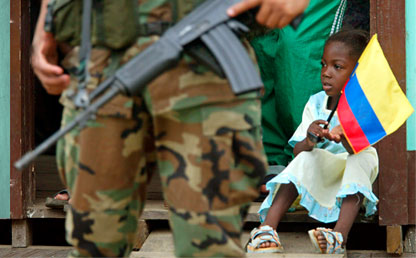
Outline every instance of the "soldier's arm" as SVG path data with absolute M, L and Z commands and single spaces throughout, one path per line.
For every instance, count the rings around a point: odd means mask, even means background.
M 57 44 L 52 34 L 44 30 L 45 19 L 47 11 L 47 7 L 49 0 L 42 0 L 41 10 L 38 19 L 32 44 L 32 50 L 31 63 L 35 73 L 48 93 L 56 95 L 63 93 L 62 92 L 68 85 L 70 80 L 69 75 L 65 74 L 62 68 L 58 65 Z
M 234 17 L 240 14 L 253 8 L 260 7 L 257 16 L 256 15 L 257 22 L 261 24 L 270 28 L 281 28 L 287 25 L 295 18 L 299 15 L 302 14 L 309 4 L 309 0 L 243 0 L 243 1 L 231 7 L 227 12 L 229 16 Z

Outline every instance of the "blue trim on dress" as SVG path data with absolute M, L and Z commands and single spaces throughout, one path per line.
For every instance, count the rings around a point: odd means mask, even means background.
M 329 208 L 321 206 L 303 186 L 301 186 L 297 178 L 289 173 L 281 173 L 266 184 L 266 188 L 269 190 L 269 194 L 262 204 L 258 212 L 260 216 L 260 221 L 264 222 L 266 216 L 275 196 L 274 192 L 278 184 L 286 184 L 293 183 L 301 197 L 300 204 L 308 210 L 309 216 L 323 223 L 329 223 L 337 221 L 339 217 L 340 208 L 342 203 L 342 199 L 349 195 L 357 194 L 358 192 L 364 195 L 365 199 L 363 203 L 366 209 L 365 216 L 373 215 L 377 210 L 378 199 L 371 190 L 364 186 L 359 184 L 351 184 L 343 185 L 336 196 L 337 200 L 334 206 Z

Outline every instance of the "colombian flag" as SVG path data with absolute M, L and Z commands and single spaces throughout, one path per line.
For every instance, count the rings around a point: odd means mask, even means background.
M 396 131 L 407 119 L 412 114 L 413 109 L 400 87 L 391 70 L 377 39 L 377 35 L 374 35 L 358 61 L 357 66 L 344 87 L 343 92 L 340 98 L 337 111 L 340 123 L 343 129 L 345 136 L 349 142 L 355 153 L 357 153 L 376 143 L 384 137 Z

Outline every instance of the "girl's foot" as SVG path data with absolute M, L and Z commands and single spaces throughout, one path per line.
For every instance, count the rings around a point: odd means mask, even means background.
M 260 248 L 276 247 L 279 246 L 274 242 L 266 241 L 268 242 L 265 242 L 261 244 L 260 243 Z M 262 236 L 266 234 L 261 234 L 263 235 L 259 235 L 260 238 Z
M 69 204 L 67 203 L 71 201 L 69 193 L 66 189 L 65 189 L 58 192 L 52 197 L 47 197 L 45 202 L 45 206 L 51 208 L 60 209 L 64 209 L 64 207 L 68 205 Z
M 251 237 L 250 241 L 247 246 L 247 252 L 252 253 L 265 253 L 282 252 L 283 250 L 279 237 L 277 233 L 272 227 L 267 225 L 257 228 L 253 229 L 251 233 Z
M 327 242 L 325 237 L 322 233 L 321 231 L 314 231 L 314 234 L 317 239 L 319 246 L 321 250 L 325 250 L 326 248 Z
M 69 194 L 66 192 L 62 193 L 58 193 L 54 198 L 54 199 L 59 200 L 69 201 Z
M 332 254 L 335 253 L 344 253 L 346 249 L 342 248 L 344 243 L 342 234 L 340 232 L 336 232 L 331 229 L 323 228 L 316 228 L 318 229 L 311 230 L 308 232 L 312 243 L 313 243 L 316 249 L 322 253 Z

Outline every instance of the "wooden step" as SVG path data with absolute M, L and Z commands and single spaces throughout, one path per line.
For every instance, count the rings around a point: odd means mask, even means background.
M 65 218 L 65 213 L 63 210 L 59 209 L 52 209 L 45 206 L 45 198 L 39 198 L 34 201 L 34 202 L 27 210 L 27 217 L 30 218 Z
M 64 189 L 58 174 L 55 156 L 51 155 L 40 155 L 34 162 L 34 167 L 36 187 L 36 199 L 44 199 L 52 196 L 57 192 Z M 148 200 L 162 200 L 163 198 L 162 191 L 159 174 L 155 172 L 150 182 L 147 186 L 147 192 L 146 196 Z
M 36 190 L 36 199 L 33 205 L 28 210 L 27 214 L 29 218 L 64 218 L 65 214 L 63 211 L 50 209 L 44 206 L 45 198 L 49 196 L 53 196 L 55 193 L 64 188 L 60 181 L 56 167 L 55 156 L 47 155 L 41 155 L 35 160 Z M 155 172 L 147 188 L 147 197 L 146 206 L 141 219 L 148 220 L 168 220 L 168 209 L 163 205 L 162 196 L 162 192 L 159 174 Z M 282 221 L 283 222 L 316 223 L 317 221 L 309 217 L 306 211 L 302 210 L 303 211 L 287 212 Z M 253 202 L 248 214 L 246 218 L 246 222 L 259 222 L 259 217 L 257 212 L 261 204 L 258 202 Z M 377 215 L 367 219 L 361 215 L 357 217 L 356 222 L 361 223 L 377 223 Z
M 247 254 L 248 257 L 338 257 L 336 258 L 346 257 L 343 255 L 328 255 L 315 253 L 312 245 L 309 240 L 307 233 L 289 232 L 281 232 L 279 235 L 286 252 L 279 254 Z M 134 258 L 145 257 L 174 257 L 174 248 L 172 235 L 170 231 L 165 230 L 152 231 L 144 243 L 140 251 L 132 253 L 130 257 Z M 249 233 L 248 231 L 243 234 L 241 241 L 242 246 L 245 246 L 249 239 Z
M 0 257 L 16 257 L 14 258 L 23 257 L 63 257 L 61 258 L 67 257 L 71 249 L 71 247 L 59 246 L 30 246 L 26 248 L 14 248 L 10 246 L 0 246 Z
M 168 208 L 164 205 L 163 201 L 157 200 L 147 200 L 145 208 L 141 218 L 145 220 L 168 220 Z M 282 217 L 282 222 L 312 223 L 319 223 L 318 221 L 308 216 L 307 210 L 299 210 L 292 212 L 287 212 L 283 218 Z M 258 211 L 261 205 L 261 202 L 253 202 L 245 219 L 246 222 L 259 222 L 259 218 Z M 377 216 L 366 218 L 362 215 L 357 216 L 356 223 L 377 223 Z
M 163 200 L 147 200 L 145 208 L 142 215 L 140 219 L 143 220 L 168 220 L 169 215 L 168 208 L 164 204 Z M 46 208 L 44 204 L 45 199 L 37 199 L 33 205 L 29 207 L 27 212 L 28 218 L 65 218 L 65 214 L 62 210 Z M 308 216 L 306 210 L 302 210 L 298 211 L 292 212 L 287 212 L 283 218 L 282 222 L 311 223 L 317 223 L 319 222 Z M 249 212 L 245 220 L 247 222 L 259 222 L 259 216 L 257 212 L 259 210 L 261 203 L 257 202 L 253 202 L 249 210 Z M 361 216 L 357 216 L 356 223 L 377 223 L 377 217 L 365 218 Z
M 141 218 L 145 220 L 168 220 L 168 208 L 164 205 L 163 201 L 153 200 L 147 200 L 145 208 Z M 313 223 L 318 222 L 308 216 L 306 210 L 301 211 L 289 212 L 283 217 L 282 222 L 306 222 Z M 247 222 L 259 222 L 259 216 L 257 212 L 259 210 L 261 203 L 257 202 L 253 202 L 249 210 L 249 212 L 245 220 Z
M 65 218 L 65 214 L 62 210 L 56 209 L 52 209 L 45 206 L 45 198 L 39 198 L 35 200 L 33 205 L 29 207 L 27 212 L 28 218 Z M 168 212 L 168 208 L 164 204 L 163 200 L 147 200 L 145 208 L 141 217 L 142 220 L 167 220 L 169 215 Z M 284 218 L 285 221 L 300 222 L 313 222 L 314 220 L 309 218 L 305 211 L 290 213 Z M 259 222 L 257 213 L 260 203 L 253 203 L 253 204 L 249 211 L 246 221 L 253 222 Z

